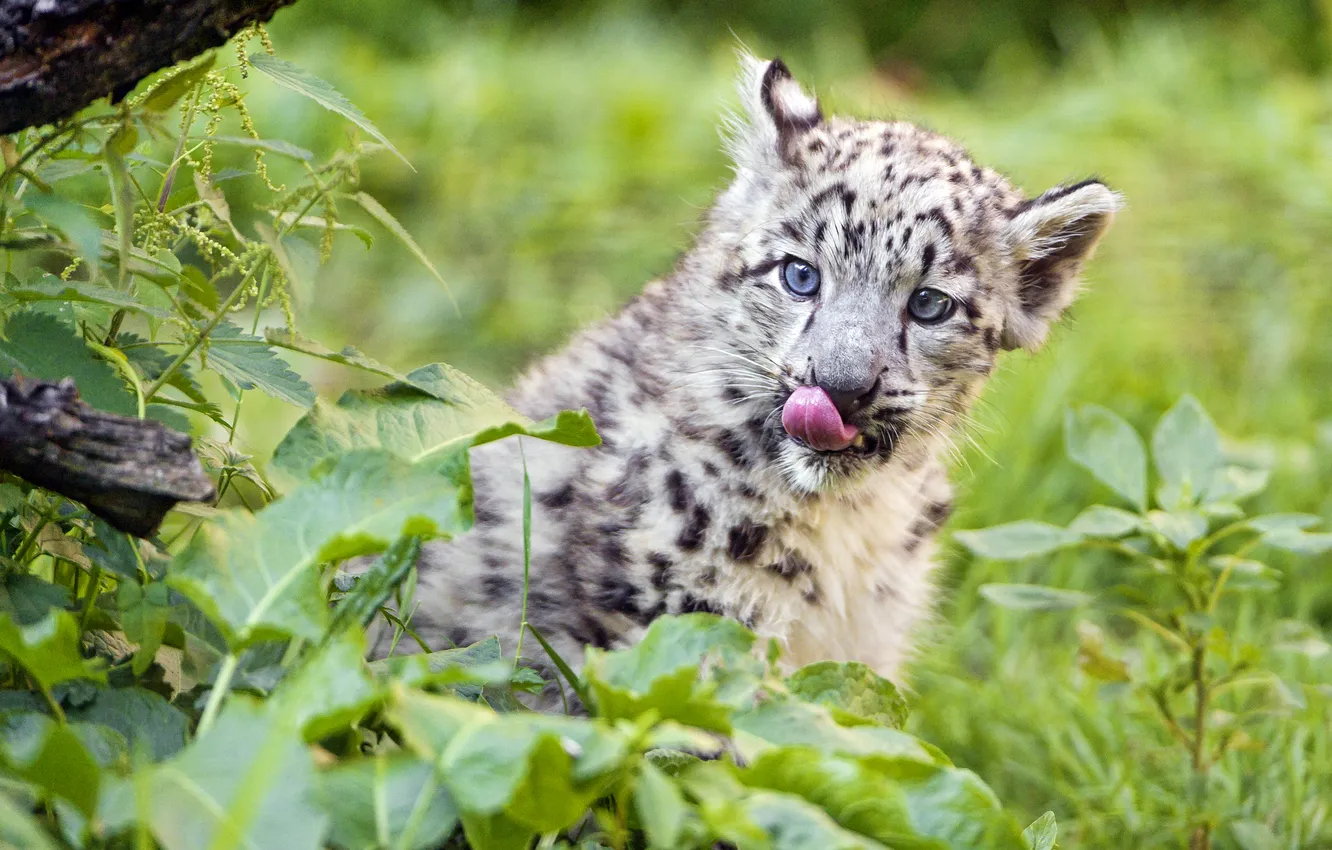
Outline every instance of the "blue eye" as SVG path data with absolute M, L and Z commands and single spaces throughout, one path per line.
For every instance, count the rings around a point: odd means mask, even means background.
M 782 278 L 785 285 L 791 293 L 800 297 L 809 297 L 817 293 L 820 285 L 820 276 L 818 270 L 810 264 L 796 258 L 788 258 L 782 268 Z
M 936 289 L 926 287 L 915 290 L 908 301 L 908 311 L 913 318 L 924 324 L 935 324 L 943 321 L 951 316 L 955 309 L 956 303 L 950 296 Z

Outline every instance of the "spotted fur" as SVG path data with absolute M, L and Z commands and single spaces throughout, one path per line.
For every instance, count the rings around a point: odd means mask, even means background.
M 666 613 L 709 611 L 730 616 L 781 642 L 792 666 L 827 658 L 861 660 L 895 678 L 934 602 L 934 537 L 951 510 L 950 488 L 939 455 L 990 373 L 1000 349 L 1035 348 L 1076 294 L 1078 273 L 1118 206 L 1117 196 L 1096 179 L 1062 186 L 1030 199 L 947 138 L 906 123 L 827 118 L 781 63 L 744 58 L 741 88 L 746 110 L 729 127 L 736 176 L 709 213 L 697 242 L 669 276 L 652 283 L 621 312 L 536 365 L 511 394 L 513 405 L 534 418 L 585 406 L 598 424 L 604 443 L 591 451 L 524 441 L 534 498 L 529 618 L 565 658 L 577 664 L 584 646 L 617 647 L 634 641 L 654 618 Z M 510 649 L 516 644 L 522 569 L 522 465 L 517 441 L 506 441 L 473 451 L 477 498 L 476 529 L 455 542 L 428 547 L 422 558 L 412 624 L 434 649 L 499 634 Z M 874 386 L 851 420 L 871 439 L 860 451 L 819 453 L 784 434 L 780 411 L 792 390 L 811 381 L 826 387 Z M 926 283 L 960 305 L 954 316 L 936 326 L 913 322 L 906 311 L 907 296 Z M 782 264 L 794 256 L 819 268 L 823 287 L 813 299 L 794 298 L 781 284 Z

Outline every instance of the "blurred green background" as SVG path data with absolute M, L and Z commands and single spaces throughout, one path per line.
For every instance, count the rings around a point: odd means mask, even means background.
M 1043 353 L 1009 355 L 985 397 L 956 475 L 961 496 L 955 529 L 1030 517 L 1065 523 L 1087 502 L 1112 498 L 1063 458 L 1062 417 L 1069 404 L 1103 403 L 1145 429 L 1184 391 L 1211 409 L 1234 455 L 1272 466 L 1275 479 L 1262 508 L 1332 514 L 1332 1 L 1180 2 L 1041 0 L 804 3 L 777 0 L 563 3 L 300 0 L 270 26 L 279 54 L 329 80 L 361 108 L 412 161 L 415 172 L 385 154 L 366 162 L 363 185 L 405 223 L 449 282 L 447 292 L 390 238 L 366 252 L 352 235 L 340 234 L 334 262 L 315 269 L 311 247 L 297 302 L 302 330 L 333 346 L 349 343 L 402 369 L 444 359 L 501 388 L 526 363 L 618 306 L 673 262 L 728 174 L 715 127 L 733 100 L 734 50 L 740 41 L 761 55 L 781 54 L 831 111 L 914 120 L 962 140 L 976 156 L 1033 192 L 1094 173 L 1122 191 L 1129 202 L 1088 272 L 1088 291 Z M 1114 563 L 1079 555 L 1018 566 L 974 561 L 950 549 L 946 603 L 915 668 L 914 729 L 978 772 L 1027 819 L 1053 808 L 1066 847 L 1178 847 L 1186 774 L 1139 697 L 1086 679 L 1076 669 L 1076 616 L 1007 613 L 984 605 L 975 589 L 987 581 L 1026 581 L 1097 591 L 1120 582 Z M 1262 742 L 1217 766 L 1221 792 L 1281 838 L 1274 847 L 1332 847 L 1332 656 L 1280 651 L 1294 619 L 1332 632 L 1332 558 L 1289 562 L 1280 590 L 1235 604 L 1241 638 L 1263 646 L 1289 686 L 1295 719 L 1273 719 Z M 345 141 L 348 124 L 291 93 L 253 79 L 248 100 L 261 134 L 327 153 Z M 262 458 L 297 413 L 256 403 L 241 421 L 246 442 Z M 1156 649 L 1107 615 L 1092 613 L 1137 664 L 1154 664 Z M 337 393 L 347 374 L 314 370 L 322 392 Z M 1218 846 L 1266 849 L 1227 831 Z

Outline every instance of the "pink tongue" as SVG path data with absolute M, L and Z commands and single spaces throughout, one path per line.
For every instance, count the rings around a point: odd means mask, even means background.
M 839 451 L 847 448 L 858 433 L 857 427 L 845 424 L 833 402 L 822 388 L 815 386 L 801 386 L 792 393 L 785 404 L 782 415 L 782 422 L 787 433 L 819 451 Z

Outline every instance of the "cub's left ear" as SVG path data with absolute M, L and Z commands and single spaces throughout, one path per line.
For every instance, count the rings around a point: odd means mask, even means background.
M 1006 226 L 1005 241 L 1013 253 L 1017 271 L 1017 291 L 1011 296 L 1001 344 L 1007 349 L 1039 347 L 1052 323 L 1058 319 L 1076 297 L 1081 269 L 1122 203 L 1119 195 L 1097 180 L 1089 180 L 1074 185 L 1057 187 L 1019 206 Z

